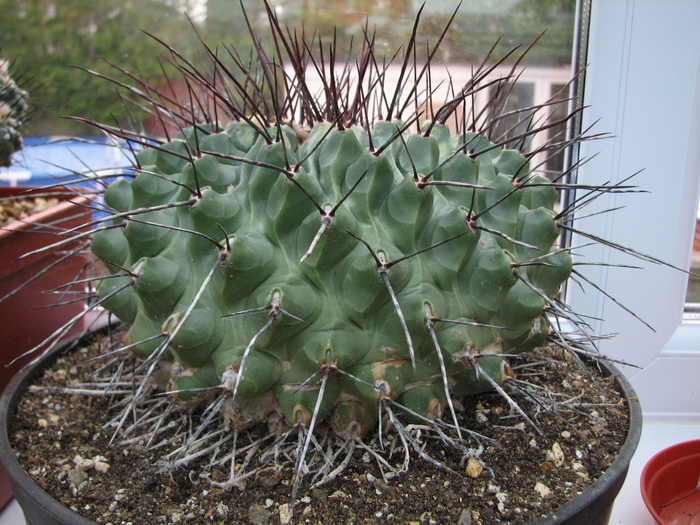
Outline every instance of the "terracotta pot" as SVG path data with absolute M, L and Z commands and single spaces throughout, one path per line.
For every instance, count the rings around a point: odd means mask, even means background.
M 700 439 L 677 444 L 661 451 L 651 458 L 642 471 L 641 480 L 641 489 L 643 498 L 647 507 L 659 525 L 688 525 L 700 523 Z
M 641 409 L 631 385 L 614 366 L 601 362 L 601 367 L 607 375 L 614 375 L 618 384 L 621 388 L 630 410 L 630 426 L 627 438 L 620 453 L 608 470 L 576 497 L 560 507 L 554 513 L 535 520 L 529 525 L 603 525 L 608 523 L 613 503 L 625 479 L 631 459 L 637 446 L 641 434 L 642 422 Z M 46 368 L 51 365 L 56 355 L 60 353 L 60 349 L 27 368 L 15 377 L 0 400 L 0 460 L 7 468 L 16 497 L 25 515 L 27 525 L 96 525 L 92 521 L 80 516 L 54 499 L 40 488 L 25 471 L 17 460 L 9 444 L 8 429 L 8 417 L 12 415 L 22 395 L 33 381 Z
M 74 248 L 75 244 L 20 259 L 21 255 L 54 243 L 61 239 L 55 232 L 84 225 L 91 220 L 88 198 L 77 196 L 68 190 L 49 190 L 61 202 L 55 206 L 30 216 L 21 222 L 14 222 L 0 229 L 0 342 L 13 341 L 11 345 L 3 344 L 0 356 L 0 393 L 11 379 L 31 358 L 27 357 L 8 365 L 19 356 L 39 344 L 47 337 L 84 309 L 82 302 L 57 306 L 52 305 L 75 298 L 74 294 L 61 295 L 42 293 L 73 281 L 86 264 L 87 258 L 82 255 L 73 256 L 63 261 L 66 252 Z M 0 509 L 12 496 L 4 470 L 0 467 Z M 0 199 L 26 194 L 31 197 L 32 189 L 24 187 L 0 187 Z M 36 189 L 35 194 L 48 193 Z

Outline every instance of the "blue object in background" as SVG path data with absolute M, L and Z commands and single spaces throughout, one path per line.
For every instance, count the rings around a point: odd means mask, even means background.
M 98 180 L 111 181 L 121 175 L 133 173 L 132 153 L 125 142 L 118 143 L 102 137 L 63 138 L 57 137 L 32 137 L 24 139 L 23 149 L 15 153 L 12 158 L 12 165 L 8 168 L 0 168 L 0 186 L 28 186 L 39 187 L 59 183 L 70 183 L 74 181 L 81 186 L 93 189 L 99 189 L 104 187 Z M 103 179 L 111 174 L 115 177 Z
M 22 149 L 13 154 L 10 168 L 0 168 L 0 186 L 43 187 L 58 184 L 76 185 L 95 192 L 96 196 L 92 199 L 93 205 L 93 219 L 103 221 L 109 215 L 103 207 L 104 203 L 101 193 L 107 184 L 123 176 L 135 173 L 132 158 L 141 147 L 135 144 L 133 153 L 127 143 L 112 141 L 105 137 L 86 137 L 72 138 L 50 137 L 33 137 L 24 139 Z

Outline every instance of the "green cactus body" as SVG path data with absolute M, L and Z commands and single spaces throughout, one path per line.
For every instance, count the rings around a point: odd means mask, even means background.
M 94 233 L 93 250 L 116 275 L 126 269 L 134 275 L 103 280 L 98 289 L 106 307 L 131 326 L 130 339 L 142 355 L 164 350 L 175 363 L 171 383 L 181 398 L 191 397 L 186 390 L 221 385 L 224 376 L 232 377 L 236 394 L 246 406 L 278 407 L 290 423 L 309 424 L 314 411 L 340 434 L 354 429 L 362 435 L 375 424 L 378 402 L 389 397 L 420 416 L 435 417 L 445 410 L 446 397 L 441 360 L 454 394 L 470 394 L 492 388 L 482 373 L 501 383 L 509 373 L 502 354 L 523 352 L 543 343 L 548 330 L 542 311 L 572 270 L 568 252 L 556 250 L 555 193 L 553 186 L 521 184 L 532 178 L 525 158 L 516 151 L 492 147 L 482 138 L 478 148 L 465 148 L 476 136 L 451 133 L 438 123 L 427 133 L 408 133 L 381 149 L 402 123 L 380 121 L 369 132 L 360 126 L 330 129 L 331 124 L 316 124 L 300 144 L 291 126 L 267 129 L 270 139 L 247 122 L 232 122 L 224 130 L 188 129 L 164 145 L 143 150 L 137 156 L 141 171 L 135 178 L 112 184 L 104 199 L 120 216 L 110 228 Z M 329 374 L 320 402 L 320 377 Z
M 19 87 L 10 75 L 9 65 L 6 60 L 0 59 L 0 167 L 10 167 L 11 157 L 14 152 L 21 149 L 23 143 L 20 128 L 28 110 L 28 93 Z

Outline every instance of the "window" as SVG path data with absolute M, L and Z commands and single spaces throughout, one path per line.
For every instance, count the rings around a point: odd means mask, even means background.
M 535 87 L 534 82 L 518 81 L 507 95 L 503 110 L 507 113 L 521 108 L 525 108 L 533 106 L 535 101 Z M 501 119 L 494 127 L 492 134 L 493 139 L 500 136 L 516 136 L 527 131 L 529 125 L 529 121 L 523 121 L 521 115 L 516 113 L 508 117 Z M 523 149 L 527 151 L 531 150 L 531 140 L 527 140 L 524 145 Z M 494 96 L 494 92 L 500 88 L 492 87 L 490 96 Z
M 700 320 L 700 204 L 697 211 L 693 242 L 693 246 L 690 269 L 693 274 L 689 276 L 688 287 L 686 294 L 686 300 L 685 317 L 688 319 Z
M 700 3 L 674 0 L 661 3 L 654 0 L 592 0 L 585 92 L 584 128 L 596 121 L 595 131 L 612 133 L 609 139 L 582 144 L 582 156 L 592 158 L 579 172 L 579 182 L 589 184 L 615 183 L 639 171 L 633 182 L 648 192 L 634 195 L 609 194 L 596 202 L 599 211 L 625 206 L 613 214 L 603 213 L 578 222 L 577 227 L 687 269 L 690 264 L 698 198 L 698 184 L 700 177 L 700 38 L 696 30 L 700 14 Z M 601 261 L 610 265 L 627 264 L 642 266 L 642 271 L 607 266 L 591 266 L 584 268 L 588 276 L 653 326 L 655 333 L 608 299 L 586 294 L 575 286 L 569 287 L 569 300 L 578 311 L 606 321 L 590 321 L 602 333 L 620 333 L 617 338 L 600 342 L 601 351 L 642 368 L 622 368 L 637 390 L 647 418 L 700 418 L 700 323 L 682 317 L 688 276 L 649 261 L 640 261 L 609 248 L 600 246 L 578 250 L 579 261 Z M 573 246 L 584 244 L 586 240 L 574 237 Z
M 564 171 L 565 167 L 565 150 L 550 156 L 547 162 L 546 168 L 548 173 L 560 173 Z M 552 83 L 550 87 L 549 97 L 554 101 L 562 101 L 569 97 L 568 85 Z M 552 142 L 561 142 L 565 140 L 566 136 L 566 124 L 562 123 L 551 128 L 549 132 L 548 140 Z M 564 105 L 558 104 L 554 104 L 552 111 L 552 120 L 560 120 L 566 118 L 566 109 Z

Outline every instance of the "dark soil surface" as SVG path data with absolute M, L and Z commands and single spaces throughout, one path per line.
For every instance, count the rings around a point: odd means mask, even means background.
M 264 470 L 248 480 L 245 489 L 222 490 L 202 479 L 190 468 L 159 475 L 153 473 L 160 449 L 143 455 L 138 447 L 123 448 L 109 444 L 112 430 L 101 428 L 111 411 L 108 399 L 36 388 L 22 400 L 10 433 L 18 458 L 38 484 L 64 504 L 100 524 L 276 524 L 280 523 L 339 524 L 525 524 L 564 503 L 591 483 L 611 464 L 627 436 L 628 411 L 611 378 L 598 378 L 599 388 L 594 387 L 588 374 L 562 352 L 555 349 L 556 361 L 543 354 L 532 356 L 534 362 L 549 361 L 534 368 L 540 372 L 529 376 L 526 368 L 515 367 L 520 378 L 573 398 L 552 415 L 522 397 L 514 397 L 541 429 L 541 435 L 512 410 L 499 394 L 482 394 L 457 402 L 462 427 L 492 438 L 473 442 L 484 447 L 477 460 L 467 461 L 460 451 L 447 447 L 428 430 L 419 435 L 426 453 L 453 469 L 456 474 L 443 471 L 413 453 L 409 472 L 385 482 L 376 461 L 365 451 L 356 449 L 354 459 L 341 477 L 312 491 L 304 479 L 290 518 L 293 460 L 286 461 L 282 475 L 264 476 Z M 38 385 L 61 388 L 87 379 L 86 374 L 100 363 L 81 364 L 92 350 L 83 350 L 59 359 Z M 214 472 L 213 479 L 226 480 L 229 472 Z M 404 452 L 398 451 L 392 461 L 401 465 Z M 590 372 L 597 375 L 597 366 L 589 366 Z M 383 444 L 390 448 L 389 435 Z

